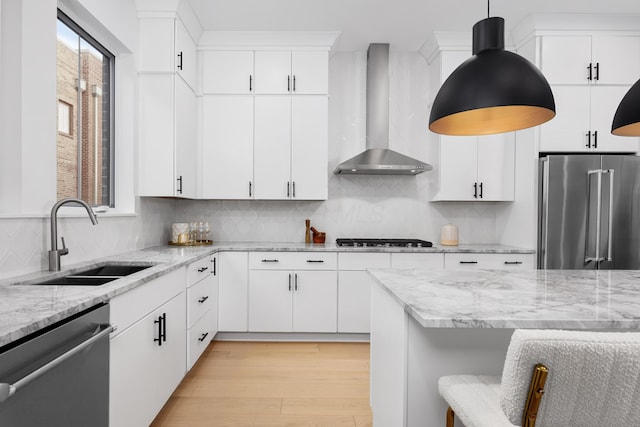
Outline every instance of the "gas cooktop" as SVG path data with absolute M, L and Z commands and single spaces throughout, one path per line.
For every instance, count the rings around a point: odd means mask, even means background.
M 339 238 L 335 240 L 338 246 L 351 247 L 431 247 L 433 246 L 431 242 L 417 239 L 401 239 L 375 238 Z

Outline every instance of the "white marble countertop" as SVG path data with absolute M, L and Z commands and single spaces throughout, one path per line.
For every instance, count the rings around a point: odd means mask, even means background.
M 55 273 L 43 271 L 0 281 L 0 347 L 23 337 L 99 303 L 105 302 L 118 295 L 200 258 L 221 251 L 319 251 L 342 252 L 454 252 L 477 253 L 534 253 L 532 250 L 500 245 L 463 245 L 452 247 L 420 248 L 359 248 L 337 247 L 334 242 L 323 245 L 298 243 L 223 242 L 209 246 L 187 247 L 161 246 L 139 250 L 63 267 L 62 271 Z M 100 286 L 32 286 L 31 283 L 47 278 L 59 277 L 97 266 L 105 262 L 116 262 L 120 264 L 150 264 L 154 266 L 137 273 Z
M 511 271 L 479 270 L 371 270 L 370 273 L 378 284 L 394 297 L 415 320 L 424 327 L 435 328 L 547 328 L 588 329 L 640 329 L 640 270 L 587 271 L 583 270 L 525 270 Z

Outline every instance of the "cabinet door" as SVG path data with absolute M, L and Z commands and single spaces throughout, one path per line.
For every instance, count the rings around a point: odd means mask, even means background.
M 291 189 L 291 96 L 255 96 L 254 160 L 255 199 L 286 199 L 290 197 Z
M 291 92 L 297 94 L 328 94 L 328 51 L 292 51 L 292 79 Z
M 438 200 L 467 200 L 471 201 L 478 199 L 474 197 L 474 185 L 476 184 L 477 172 L 477 137 L 440 136 L 440 163 L 439 167 L 440 171 L 440 190 L 437 196 Z
M 247 94 L 252 93 L 254 88 L 253 65 L 253 51 L 205 51 L 202 55 L 202 85 L 204 94 Z
M 183 23 L 180 19 L 176 19 L 175 32 L 176 42 L 176 49 L 175 56 L 176 66 L 175 68 L 178 74 L 182 77 L 192 90 L 196 90 L 196 43 L 193 39 Z
M 501 134 L 482 136 L 478 138 L 478 167 L 477 178 L 479 189 L 479 200 L 488 201 L 514 201 L 515 174 L 515 132 L 510 132 Z
M 592 36 L 592 60 L 593 64 L 598 64 L 599 70 L 597 84 L 617 84 L 630 85 L 636 82 L 640 74 L 640 37 L 636 36 Z
M 372 279 L 366 271 L 340 271 L 338 274 L 338 319 L 337 328 L 338 332 L 347 333 L 370 333 L 370 302 L 371 286 L 374 286 Z
M 249 275 L 249 331 L 256 332 L 292 332 L 292 307 L 293 273 L 285 270 L 250 270 Z
M 337 332 L 337 271 L 299 271 L 294 273 L 293 326 L 293 332 Z
M 176 196 L 188 198 L 196 198 L 196 153 L 197 149 L 196 132 L 196 98 L 194 92 L 184 80 L 179 76 L 175 76 L 176 93 L 175 97 L 176 101 L 175 109 L 176 125 L 175 145 L 176 181 L 174 184 L 176 189 Z
M 211 286 L 211 324 L 210 328 L 211 332 L 211 340 L 213 340 L 219 329 L 218 323 L 219 291 L 218 259 L 218 255 L 213 255 L 211 258 L 211 278 L 209 279 Z
M 292 101 L 291 161 L 292 193 L 293 198 L 303 200 L 327 200 L 328 194 L 328 101 L 326 96 L 293 96 Z
M 150 424 L 184 376 L 186 364 L 186 327 L 185 298 L 183 292 L 112 339 L 110 343 L 110 425 L 116 427 L 133 427 Z M 156 322 L 163 313 L 166 317 L 166 339 L 161 346 L 155 340 L 159 339 L 159 326 Z
M 255 94 L 289 94 L 292 89 L 291 62 L 291 51 L 255 51 Z
M 611 126 L 614 115 L 620 102 L 628 90 L 628 86 L 595 86 L 591 88 L 591 126 L 592 132 L 597 131 L 597 146 L 593 147 L 598 151 L 605 152 L 630 152 L 634 153 L 638 151 L 638 137 L 624 137 L 616 136 L 611 134 Z M 592 142 L 595 142 L 595 138 L 592 138 Z
M 541 42 L 541 55 L 540 68 L 550 84 L 588 84 L 588 67 L 591 62 L 591 36 L 543 36 Z
M 253 97 L 249 96 L 218 95 L 204 96 L 203 103 L 202 159 L 202 197 L 214 199 L 247 199 L 253 197 Z
M 540 141 L 539 152 L 578 152 L 587 150 L 587 133 L 590 128 L 590 87 L 582 86 L 553 86 L 553 90 L 556 107 L 556 116 L 551 120 L 541 125 L 539 133 Z
M 248 252 L 222 252 L 218 254 L 219 264 L 217 267 L 219 276 L 218 313 L 218 326 L 220 331 L 247 332 L 247 326 L 248 276 Z
M 138 196 L 174 196 L 176 187 L 174 167 L 174 74 L 145 74 L 139 76 L 138 81 L 139 98 L 138 109 L 139 154 L 138 159 L 139 172 L 138 179 Z
M 137 52 L 138 60 L 138 72 L 146 72 L 150 71 L 155 72 L 162 71 L 171 72 L 175 72 L 175 47 L 174 43 L 175 25 L 175 20 L 166 18 L 142 18 L 138 20 L 139 32 L 139 48 Z

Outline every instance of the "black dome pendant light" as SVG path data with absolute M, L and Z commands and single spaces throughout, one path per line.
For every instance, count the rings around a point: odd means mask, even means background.
M 548 82 L 539 70 L 526 59 L 514 53 L 504 50 L 504 19 L 500 17 L 490 17 L 476 23 L 473 27 L 473 56 L 460 65 L 442 85 L 434 101 L 430 114 L 429 129 L 435 133 L 447 135 L 487 135 L 523 129 L 538 125 L 548 121 L 555 116 L 555 101 Z
M 640 80 L 638 80 L 629 90 L 620 103 L 614 116 L 611 133 L 618 136 L 640 136 Z

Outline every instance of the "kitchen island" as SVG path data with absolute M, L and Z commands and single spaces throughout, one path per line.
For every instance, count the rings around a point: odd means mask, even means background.
M 640 271 L 526 270 L 517 271 L 485 270 L 466 271 L 458 270 L 431 271 L 421 270 L 371 270 L 376 285 L 372 290 L 371 347 L 371 403 L 375 426 L 443 426 L 446 403 L 438 396 L 437 383 L 439 376 L 453 374 L 479 374 L 500 375 L 511 335 L 515 328 L 585 329 L 592 330 L 636 330 L 640 328 Z

